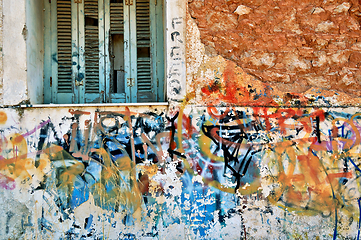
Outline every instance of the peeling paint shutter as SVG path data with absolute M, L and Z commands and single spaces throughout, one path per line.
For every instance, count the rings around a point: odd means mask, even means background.
M 72 77 L 71 79 L 72 71 L 72 47 L 71 30 L 72 32 L 71 25 L 71 0 L 62 0 L 64 1 L 57 0 L 57 36 L 58 68 L 58 89 L 57 89 L 59 93 L 72 93 Z
M 137 42 L 138 48 L 141 47 L 150 47 L 150 17 L 149 0 L 137 0 L 136 7 L 136 17 L 137 25 L 136 23 L 137 29 Z
M 136 0 L 136 9 L 137 47 L 137 84 L 138 102 L 145 102 L 154 101 L 153 97 L 154 95 L 152 85 L 151 52 L 150 47 L 151 49 L 150 14 L 150 5 L 149 0 Z
M 124 34 L 124 16 L 123 3 L 115 3 L 111 2 L 110 5 L 110 22 L 111 34 Z
M 84 3 L 85 27 L 85 93 L 99 93 L 99 38 L 98 15 L 98 0 L 85 0 Z
M 56 0 L 52 1 L 44 0 L 46 20 L 50 19 L 49 23 L 45 23 L 44 40 L 44 78 L 46 85 L 51 90 L 45 89 L 44 97 L 45 102 L 60 103 L 90 103 L 113 102 L 145 102 L 162 101 L 164 72 L 163 43 L 163 1 L 149 0 L 134 0 L 130 1 L 116 0 Z

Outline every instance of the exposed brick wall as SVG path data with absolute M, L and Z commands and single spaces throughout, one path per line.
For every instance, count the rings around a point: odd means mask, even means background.
M 361 1 L 357 0 L 257 0 L 189 0 L 189 13 L 197 24 L 208 55 L 219 55 L 235 62 L 247 72 L 285 92 L 303 92 L 313 87 L 343 91 L 356 96 L 361 96 L 361 33 L 360 29 L 361 13 Z

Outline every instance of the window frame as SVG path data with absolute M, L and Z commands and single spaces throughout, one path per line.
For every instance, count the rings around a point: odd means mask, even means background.
M 44 1 L 22 0 L 3 0 L 3 10 L 5 17 L 3 21 L 3 31 L 4 35 L 3 42 L 3 87 L 2 98 L 3 105 L 12 106 L 26 103 L 27 106 L 43 106 L 45 107 L 56 106 L 43 97 L 51 92 L 50 83 L 50 76 L 45 74 L 44 63 L 44 53 L 45 49 L 44 44 L 44 26 L 45 20 Z M 175 101 L 182 101 L 185 95 L 186 85 L 186 50 L 185 46 L 186 34 L 186 18 L 187 0 L 156 0 L 163 1 L 164 6 L 163 13 L 165 25 L 164 33 L 165 39 L 164 43 L 165 49 L 164 69 L 165 74 L 164 89 L 164 103 Z M 179 46 L 176 58 L 172 57 L 172 47 Z M 79 104 L 84 105 L 93 106 L 97 105 L 102 106 L 113 105 L 115 104 Z M 160 103 L 137 103 L 131 105 L 152 105 Z M 58 105 L 69 106 L 75 104 L 56 104 Z M 180 34 L 176 36 L 172 34 L 176 32 Z M 126 103 L 114 105 L 130 105 Z M 171 40 L 175 36 L 177 40 Z
M 71 103 L 137 103 L 141 102 L 142 93 L 137 83 L 138 74 L 137 67 L 137 31 L 131 31 L 131 29 L 136 29 L 136 1 L 131 5 L 123 4 L 124 14 L 124 48 L 125 77 L 124 75 L 125 93 L 113 93 L 110 87 L 111 72 L 110 47 L 110 0 L 99 0 L 99 25 L 98 23 L 99 35 L 99 93 L 87 93 L 85 88 L 86 82 L 86 75 L 84 51 L 85 47 L 85 25 L 84 0 L 80 3 L 71 2 L 72 62 L 72 74 L 71 78 L 72 86 L 71 93 L 64 93 L 58 92 L 57 77 L 58 69 L 57 54 L 57 15 L 51 13 L 57 13 L 57 5 L 55 0 L 48 4 L 48 0 L 45 0 L 45 19 L 52 19 L 49 21 L 45 21 L 44 31 L 45 47 L 44 79 L 49 81 L 45 89 L 49 88 L 51 91 L 44 91 L 44 102 L 51 103 L 69 103 L 71 98 Z M 164 67 L 165 59 L 165 40 L 164 7 L 161 5 L 154 6 L 157 0 L 150 0 L 150 31 L 151 35 L 150 44 L 151 58 L 150 67 L 150 82 L 147 95 L 153 97 L 154 102 L 164 102 L 165 98 L 164 94 L 166 87 L 165 80 L 166 76 Z M 160 23 L 164 26 L 160 28 L 155 26 Z M 84 76 L 84 78 L 78 81 L 79 76 Z M 160 31 L 162 32 L 160 42 L 159 39 Z M 127 79 L 132 79 L 132 81 L 127 81 Z M 127 82 L 132 82 L 128 86 Z M 96 102 L 92 102 L 95 98 Z

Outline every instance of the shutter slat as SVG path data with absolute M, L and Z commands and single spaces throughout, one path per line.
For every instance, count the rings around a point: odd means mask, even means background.
M 85 25 L 85 93 L 99 93 L 99 27 L 91 25 Z M 84 13 L 86 17 L 90 17 L 98 20 L 98 0 L 84 0 Z
M 71 66 L 72 68 L 72 62 L 71 57 L 72 59 L 71 49 L 72 45 L 71 40 L 71 1 L 69 0 L 67 1 L 57 1 L 57 42 L 58 48 L 57 46 L 58 57 L 57 55 L 58 61 L 58 89 L 57 89 L 59 93 L 72 93 L 72 82 L 71 77 L 72 71 Z
M 124 22 L 123 7 L 123 3 L 110 3 L 110 30 L 111 34 L 124 34 Z
M 149 47 L 150 45 L 150 19 L 149 4 L 149 0 L 139 0 L 137 1 L 136 10 L 137 32 L 137 46 L 140 47 Z
M 150 48 L 150 19 L 149 4 L 149 0 L 137 0 L 136 5 L 136 10 L 137 42 L 137 48 Z M 151 61 L 150 56 L 144 57 L 138 56 L 137 61 L 137 83 L 138 93 L 147 92 L 152 92 Z
M 144 92 L 151 91 L 152 89 L 151 69 L 151 62 L 149 57 L 145 58 L 142 58 L 138 57 L 137 62 L 137 80 L 138 92 Z

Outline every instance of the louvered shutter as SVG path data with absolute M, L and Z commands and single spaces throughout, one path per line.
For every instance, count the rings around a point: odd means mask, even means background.
M 72 7 L 72 0 L 55 0 L 53 1 L 44 1 L 44 50 L 44 103 L 72 103 L 73 97 L 72 68 L 72 15 L 71 11 Z
M 72 93 L 72 41 L 71 37 L 72 31 L 71 27 L 72 22 L 71 11 L 71 0 L 58 0 L 57 3 L 57 60 L 58 64 L 57 71 L 57 93 Z
M 136 0 L 136 31 L 137 49 L 137 96 L 138 102 L 150 102 L 155 100 L 156 93 L 153 88 L 152 82 L 153 78 L 152 73 L 152 66 L 151 49 L 150 51 L 151 43 L 151 38 L 150 15 L 150 5 L 149 0 Z
M 124 8 L 123 3 L 121 3 L 111 2 L 110 5 L 110 30 L 111 34 L 124 34 Z
M 98 7 L 98 0 L 84 0 L 85 34 L 85 45 L 84 49 L 85 69 L 85 81 L 84 85 L 85 89 L 85 102 L 102 102 L 99 86 L 100 86 L 99 69 L 99 28 L 98 24 L 99 18 Z
M 133 4 L 127 5 L 123 0 L 84 0 L 78 3 L 72 0 L 44 0 L 45 8 L 45 18 L 51 21 L 45 23 L 45 33 L 44 76 L 46 81 L 44 85 L 51 88 L 44 91 L 44 98 L 46 102 L 61 103 L 121 102 L 150 102 L 163 100 L 164 59 L 163 38 L 163 14 L 162 1 L 158 0 L 158 7 L 155 0 L 133 0 Z

